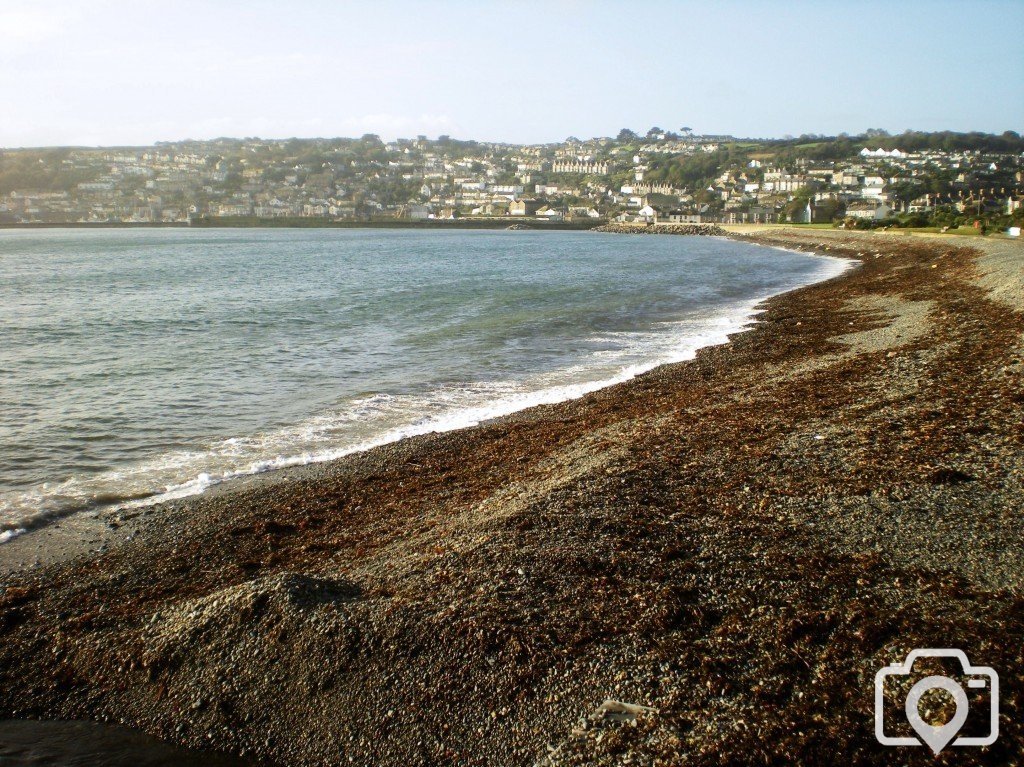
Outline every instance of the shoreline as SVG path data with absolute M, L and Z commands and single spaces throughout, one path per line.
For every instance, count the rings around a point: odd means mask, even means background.
M 854 764 L 883 764 L 892 754 L 872 741 L 862 688 L 875 669 L 916 645 L 954 638 L 974 660 L 998 667 L 1006 688 L 1004 729 L 989 755 L 1006 758 L 1024 743 L 1013 685 L 1022 677 L 1012 647 L 1022 634 L 1021 417 L 1022 250 L 1015 245 L 812 230 L 769 232 L 742 240 L 861 259 L 863 267 L 767 300 L 759 324 L 722 345 L 575 400 L 540 406 L 459 431 L 419 436 L 346 458 L 162 506 L 102 555 L 9 575 L 0 598 L 0 714 L 119 721 L 173 741 L 291 764 L 328 764 L 342 754 L 379 764 L 525 764 L 544 757 L 546 743 L 560 744 L 557 763 L 610 763 L 616 752 L 700 764 L 741 761 L 752 753 L 809 762 L 842 750 Z M 601 726 L 573 735 L 573 723 L 608 697 L 652 708 L 633 727 Z
M 754 326 L 765 302 L 789 292 L 838 277 L 854 265 L 854 260 L 771 247 L 821 261 L 819 272 L 809 282 L 789 287 L 777 293 L 744 301 L 728 314 L 716 315 L 708 319 L 709 324 L 724 323 L 723 329 L 716 329 L 697 347 L 687 337 L 684 347 L 671 354 L 632 365 L 604 378 L 588 378 L 539 390 L 525 390 L 507 400 L 497 399 L 446 414 L 442 422 L 431 420 L 418 425 L 396 425 L 358 445 L 328 449 L 321 454 L 280 455 L 260 458 L 258 464 L 273 464 L 256 469 L 238 468 L 223 476 L 191 478 L 147 495 L 41 515 L 18 526 L 14 523 L 0 524 L 0 572 L 55 563 L 110 545 L 127 533 L 115 534 L 123 520 L 140 518 L 151 507 L 201 495 L 215 489 L 226 492 L 240 479 L 271 475 L 275 472 L 335 461 L 412 437 L 471 428 L 541 405 L 557 404 L 583 397 L 595 391 L 627 382 L 658 367 L 688 361 L 702 348 L 723 344 Z M 721 236 L 725 233 L 715 227 L 673 224 L 646 228 L 644 234 L 689 235 L 696 229 L 704 236 Z M 605 232 L 634 233 L 638 228 L 626 225 Z M 16 546 L 11 545 L 14 540 L 34 535 Z M 36 535 L 55 525 L 56 529 L 42 535 Z M 49 545 L 39 539 L 50 538 Z

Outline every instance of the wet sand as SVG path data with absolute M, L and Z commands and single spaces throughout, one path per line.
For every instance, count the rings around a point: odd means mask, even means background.
M 983 758 L 1004 763 L 1022 752 L 1020 640 L 1024 633 L 1024 247 L 1010 241 L 771 229 L 750 236 L 760 242 L 855 258 L 862 264 L 844 276 L 770 300 L 759 326 L 722 346 L 572 402 L 540 407 L 463 431 L 415 438 L 332 463 L 266 476 L 153 509 L 134 519 L 98 518 L 45 538 L 34 532 L 0 547 L 5 586 L 0 594 L 0 716 L 97 719 L 120 722 L 177 743 L 252 755 L 282 764 L 623 764 L 827 763 L 840 754 L 852 764 L 889 764 L 897 752 L 877 745 L 872 732 L 873 673 L 916 647 L 958 647 L 1001 673 L 1002 732 Z M 964 750 L 902 749 L 897 758 L 907 764 L 948 762 Z M 606 698 L 645 707 L 600 709 Z

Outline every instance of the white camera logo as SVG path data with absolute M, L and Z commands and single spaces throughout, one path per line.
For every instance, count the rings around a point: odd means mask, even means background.
M 924 742 L 937 754 L 950 743 L 954 746 L 983 746 L 993 744 L 998 736 L 998 704 L 999 682 L 997 673 L 989 666 L 971 666 L 965 653 L 958 649 L 914 649 L 902 664 L 898 662 L 879 670 L 875 676 L 875 736 L 881 744 L 891 746 L 918 746 Z M 908 721 L 919 737 L 887 737 L 884 730 L 884 688 L 887 677 L 909 676 L 916 659 L 931 657 L 946 657 L 958 659 L 969 688 L 988 688 L 990 705 L 988 734 L 982 737 L 956 737 L 967 718 L 969 706 L 967 695 L 960 684 L 948 676 L 927 676 L 913 685 L 906 699 L 905 710 Z M 918 706 L 922 696 L 931 689 L 943 689 L 954 699 L 956 710 L 951 720 L 941 726 L 933 726 L 924 721 L 920 715 Z

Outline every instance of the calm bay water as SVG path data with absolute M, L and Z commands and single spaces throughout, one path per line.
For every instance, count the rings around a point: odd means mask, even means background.
M 770 295 L 838 273 L 840 262 L 712 238 L 627 236 L 580 232 L 341 230 L 150 230 L 0 230 L 0 540 L 41 519 L 96 505 L 182 496 L 235 476 L 333 457 L 412 434 L 462 426 L 537 403 L 564 400 L 666 362 L 681 360 L 748 324 L 754 304 Z

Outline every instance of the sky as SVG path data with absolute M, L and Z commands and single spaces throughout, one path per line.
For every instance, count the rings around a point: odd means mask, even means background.
M 0 0 L 0 146 L 129 145 L 224 136 L 274 138 L 378 134 L 384 138 L 448 135 L 460 139 L 536 143 L 616 134 L 623 126 L 644 133 L 649 127 L 751 137 L 889 130 L 1024 131 L 1024 0 L 843 0 L 718 0 L 632 3 L 576 0 L 444 2 L 273 0 L 222 1 Z

